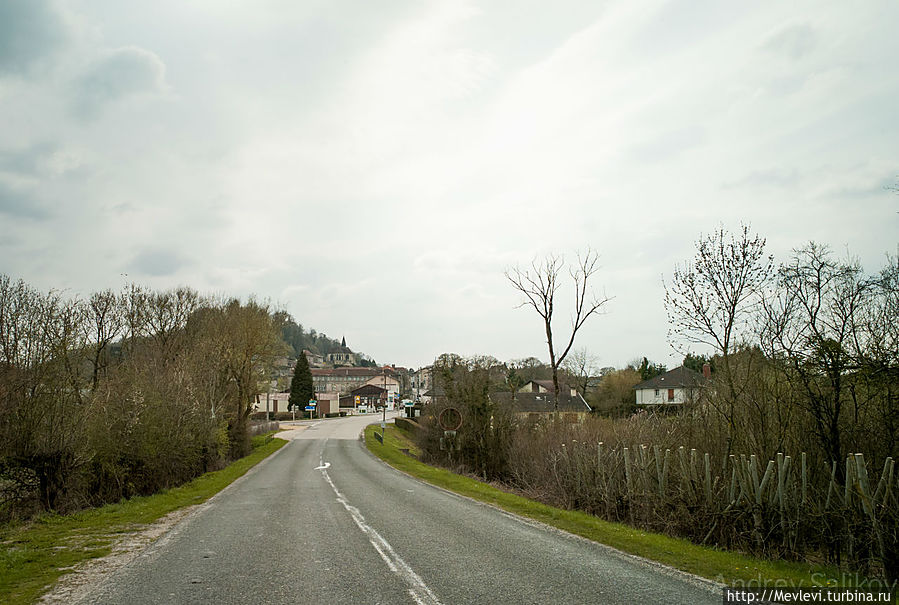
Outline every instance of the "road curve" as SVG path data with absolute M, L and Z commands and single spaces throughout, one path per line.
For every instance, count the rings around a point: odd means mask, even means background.
M 290 442 L 143 551 L 138 557 L 94 587 L 79 603 L 214 603 L 218 605 L 256 603 L 400 604 L 515 603 L 720 603 L 721 593 L 703 582 L 692 582 L 681 575 L 621 554 L 605 547 L 517 517 L 421 483 L 381 463 L 366 451 L 357 437 L 362 427 L 376 418 L 369 415 L 309 423 L 285 434 Z

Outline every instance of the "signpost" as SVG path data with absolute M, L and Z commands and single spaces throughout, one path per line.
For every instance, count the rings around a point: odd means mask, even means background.
M 307 406 L 305 406 L 305 411 L 311 412 L 310 413 L 310 419 L 312 419 L 313 415 L 312 413 L 314 412 L 316 408 L 317 400 L 313 399 L 310 399 Z
M 456 432 L 461 426 L 463 422 L 462 416 L 458 409 L 451 407 L 447 407 L 438 416 L 438 423 L 444 431 L 444 437 L 440 439 L 440 450 L 450 450 L 459 449 L 460 445 L 456 438 Z
M 382 445 L 384 442 L 384 438 L 386 430 L 386 405 L 382 409 L 382 420 L 380 424 L 382 430 L 379 434 L 376 430 L 374 433 L 375 440 L 378 440 Z

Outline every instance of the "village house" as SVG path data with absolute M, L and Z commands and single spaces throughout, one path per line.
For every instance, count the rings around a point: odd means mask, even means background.
M 343 346 L 339 351 L 329 353 L 324 356 L 328 364 L 335 366 L 354 366 L 358 361 L 358 356 L 349 349 Z
M 710 376 L 709 364 L 705 364 L 702 374 L 683 366 L 674 369 L 637 384 L 633 387 L 635 391 L 636 405 L 648 407 L 680 406 L 698 401 L 704 384 Z
M 592 410 L 583 397 L 577 390 L 563 383 L 559 384 L 560 389 L 557 407 L 555 404 L 554 389 L 552 380 L 531 380 L 514 393 L 510 392 L 503 392 L 493 393 L 489 395 L 492 401 L 510 406 L 515 414 L 520 417 L 525 417 L 530 421 L 535 421 L 558 412 L 564 421 L 571 422 L 581 422 Z
M 410 388 L 413 401 L 425 401 L 430 399 L 430 395 L 425 395 L 434 387 L 434 370 L 433 366 L 426 366 L 410 372 Z
M 267 412 L 275 413 L 288 411 L 288 407 L 290 392 L 273 392 L 271 393 L 261 393 L 256 395 L 253 408 L 254 412 Z
M 304 354 L 307 360 L 308 364 L 310 368 L 320 368 L 324 366 L 324 356 L 312 352 L 308 350 L 303 350 L 303 354 Z
M 369 384 L 383 388 L 388 394 L 388 398 L 397 398 L 401 389 L 401 381 L 395 369 L 389 366 L 383 367 L 348 367 L 325 369 L 327 368 L 312 368 L 310 371 L 312 375 L 315 392 L 335 392 L 343 394 L 348 394 L 352 391 L 364 385 Z

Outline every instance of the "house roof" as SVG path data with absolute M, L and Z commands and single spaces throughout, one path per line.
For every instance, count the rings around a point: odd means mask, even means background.
M 338 346 L 333 350 L 326 355 L 341 354 L 353 354 L 352 350 L 345 346 Z
M 367 384 L 351 391 L 351 395 L 356 396 L 367 396 L 374 395 L 379 396 L 387 392 L 384 388 L 375 385 Z
M 344 367 L 340 368 L 327 369 L 321 368 L 312 368 L 311 372 L 313 376 L 331 376 L 338 377 L 361 376 L 367 376 L 371 377 L 387 375 L 394 375 L 397 373 L 389 368 L 350 367 Z
M 511 392 L 503 392 L 491 393 L 490 397 L 494 402 L 511 404 L 516 412 L 554 412 L 553 395 L 549 393 L 522 392 L 515 392 L 514 399 Z M 559 397 L 558 412 L 588 412 L 592 409 L 579 394 L 572 396 L 564 390 Z
M 699 373 L 683 366 L 674 369 L 637 384 L 633 388 L 636 390 L 687 387 L 694 387 L 702 385 L 705 381 L 704 377 Z
M 553 382 L 550 378 L 549 380 L 530 380 L 523 386 L 527 386 L 527 384 L 533 383 L 538 385 L 546 389 L 551 392 L 554 391 L 554 386 Z M 570 390 L 570 388 L 567 384 L 560 380 L 559 383 L 560 392 Z

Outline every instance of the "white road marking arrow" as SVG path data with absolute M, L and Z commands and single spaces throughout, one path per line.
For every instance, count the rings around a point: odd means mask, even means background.
M 323 464 L 317 467 L 315 467 L 315 470 L 325 470 L 329 468 L 330 467 L 330 463 L 328 462 L 324 462 Z

